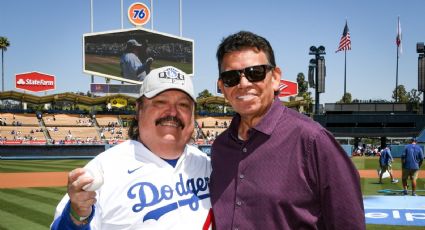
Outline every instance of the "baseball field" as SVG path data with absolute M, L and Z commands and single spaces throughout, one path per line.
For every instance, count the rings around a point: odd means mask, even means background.
M 30 229 L 34 230 L 43 229 L 48 229 L 52 221 L 55 208 L 59 201 L 66 192 L 66 172 L 86 164 L 88 160 L 0 160 L 0 230 L 13 229 Z M 385 179 L 383 184 L 377 184 L 377 175 L 378 159 L 374 157 L 353 157 L 353 161 L 360 173 L 362 192 L 364 196 L 372 196 L 374 195 L 399 197 L 398 190 L 402 189 L 401 181 L 395 184 L 391 184 L 389 179 Z M 381 229 L 385 230 L 394 229 L 424 229 L 424 226 L 408 226 L 368 224 L 366 229 Z M 425 174 L 423 169 L 419 177 L 417 187 L 419 196 L 425 196 Z M 395 159 L 393 165 L 395 177 L 400 179 L 400 159 Z

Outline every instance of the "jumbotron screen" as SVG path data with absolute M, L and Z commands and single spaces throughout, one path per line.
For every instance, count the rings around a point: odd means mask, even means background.
M 83 72 L 92 75 L 99 76 L 121 81 L 138 84 L 142 83 L 145 76 L 153 69 L 168 66 L 173 66 L 180 69 L 189 75 L 193 75 L 194 71 L 194 41 L 189 39 L 179 37 L 163 33 L 138 28 L 134 29 L 84 34 L 83 39 Z

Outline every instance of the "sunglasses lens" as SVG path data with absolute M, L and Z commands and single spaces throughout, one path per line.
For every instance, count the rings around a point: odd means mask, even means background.
M 265 65 L 261 65 L 259 66 L 255 66 L 249 67 L 245 69 L 245 75 L 250 82 L 256 82 L 264 80 L 264 79 L 266 75 L 267 68 Z
M 266 76 L 267 71 L 273 67 L 266 65 L 257 65 L 259 66 L 254 66 L 248 67 L 242 70 L 233 70 L 222 72 L 220 75 L 220 77 L 223 82 L 225 87 L 232 87 L 238 85 L 240 82 L 241 76 L 241 72 L 243 72 L 248 81 L 253 82 L 258 82 L 264 80 Z
M 229 70 L 231 71 L 222 72 L 221 74 L 221 78 L 223 82 L 226 87 L 232 87 L 238 85 L 240 81 L 240 74 L 238 70 Z

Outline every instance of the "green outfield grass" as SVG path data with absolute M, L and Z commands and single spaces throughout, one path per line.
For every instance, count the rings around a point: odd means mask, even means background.
M 75 168 L 84 166 L 89 160 L 73 160 L 68 159 L 64 160 L 0 160 L 0 173 L 23 172 L 59 172 L 70 171 Z
M 19 229 L 28 229 L 35 230 L 48 229 L 53 219 L 55 207 L 56 207 L 59 201 L 64 195 L 66 191 L 66 187 L 53 187 L 49 188 L 36 188 L 14 189 L 0 189 L 0 229 L 8 229 L 12 230 Z
M 383 184 L 378 184 L 378 175 L 376 171 L 376 178 L 361 178 L 361 186 L 363 195 L 395 195 L 393 194 L 387 194 L 377 192 L 384 189 L 401 190 L 402 186 L 401 178 L 395 178 L 399 180 L 399 182 L 395 184 L 390 183 L 390 178 L 383 179 Z M 362 170 L 364 169 L 369 170 L 377 170 L 379 167 L 379 157 L 367 157 L 361 156 L 363 157 L 353 157 L 352 160 L 355 165 L 357 169 Z M 393 170 L 401 170 L 401 162 L 400 158 L 395 158 L 392 164 Z M 417 183 L 417 190 L 421 190 L 425 190 L 425 178 L 418 178 Z M 416 194 L 425 196 L 425 192 L 419 191 Z
M 379 157 L 369 157 L 361 156 L 359 157 L 353 157 L 351 158 L 357 169 L 361 170 L 366 169 L 375 169 L 375 170 L 379 168 Z M 400 158 L 394 158 L 394 162 L 392 164 L 393 169 L 396 170 L 401 170 L 401 162 Z
M 0 189 L 0 230 L 30 229 L 34 230 L 43 229 L 48 229 L 53 218 L 55 208 L 60 200 L 66 192 L 66 187 L 51 187 L 47 188 L 31 188 L 9 189 Z M 69 171 L 75 168 L 84 166 L 89 160 L 71 160 L 0 160 L 0 173 L 19 172 L 42 172 Z M 361 186 L 363 195 L 386 195 L 377 192 L 383 189 L 402 189 L 401 181 L 396 184 L 391 184 L 388 179 L 384 180 L 384 184 L 377 184 L 377 178 L 369 179 L 361 178 Z M 358 169 L 371 169 L 376 170 L 378 167 L 378 158 L 374 157 L 356 157 L 351 158 Z M 416 230 L 423 229 L 423 227 L 376 225 L 367 225 L 367 229 L 374 230 L 396 230 L 407 229 Z M 425 178 L 418 178 L 418 189 L 425 189 Z M 400 159 L 396 159 L 392 167 L 396 170 L 400 170 Z M 423 192 L 418 195 L 425 195 Z
M 30 188 L 8 189 L 0 189 L 0 230 L 5 230 L 28 229 L 35 230 L 48 229 L 53 219 L 54 212 L 57 205 L 66 192 L 66 187 L 50 187 L 46 188 Z M 89 160 L 0 160 L 0 173 L 25 172 L 58 172 L 69 171 L 75 168 L 84 166 Z

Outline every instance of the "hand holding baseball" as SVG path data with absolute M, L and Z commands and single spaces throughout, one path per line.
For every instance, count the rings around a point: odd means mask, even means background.
M 82 189 L 86 191 L 94 191 L 100 188 L 103 184 L 103 172 L 100 171 L 100 170 L 92 168 L 85 168 L 85 173 L 80 176 L 77 180 L 81 178 L 88 178 L 93 179 L 92 182 L 83 186 Z
M 68 195 L 70 199 L 71 203 L 71 208 L 80 216 L 89 216 L 92 211 L 92 207 L 96 202 L 96 193 L 92 191 L 86 191 L 82 189 L 85 186 L 91 184 L 95 179 L 87 176 L 83 176 L 86 172 L 86 170 L 82 168 L 78 168 L 71 171 L 68 176 Z

